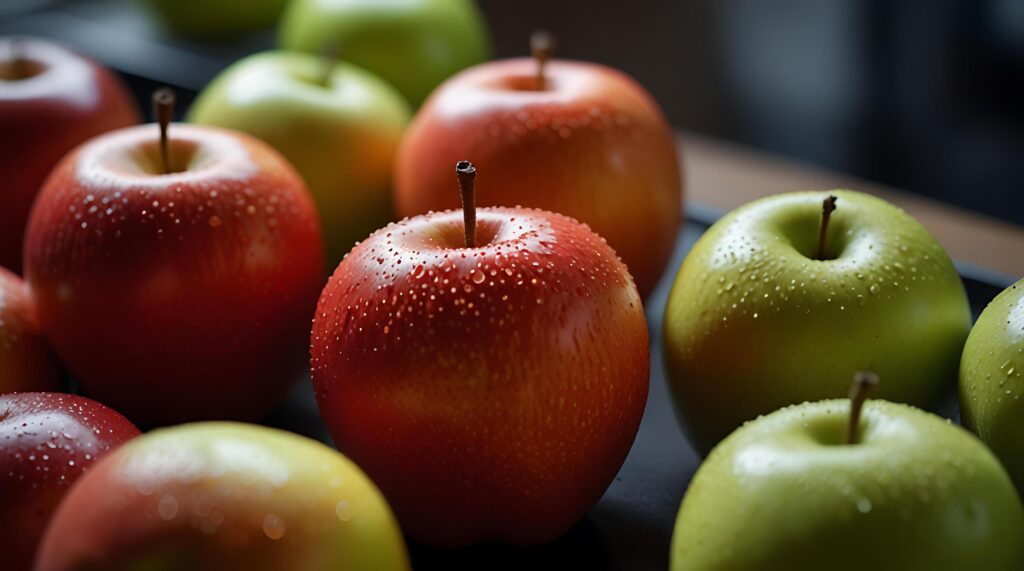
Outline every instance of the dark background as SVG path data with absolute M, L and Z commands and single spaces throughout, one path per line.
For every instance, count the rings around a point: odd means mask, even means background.
M 498 58 L 526 54 L 529 32 L 544 27 L 558 35 L 561 56 L 600 62 L 623 69 L 652 91 L 675 126 L 721 137 L 902 188 L 1024 224 L 1024 0 L 565 0 L 480 0 L 490 25 Z M 199 89 L 228 62 L 246 53 L 274 46 L 272 29 L 226 45 L 195 44 L 168 37 L 153 25 L 136 0 L 86 0 L 80 1 L 0 0 L 0 34 L 49 35 L 122 71 L 142 97 L 158 82 Z

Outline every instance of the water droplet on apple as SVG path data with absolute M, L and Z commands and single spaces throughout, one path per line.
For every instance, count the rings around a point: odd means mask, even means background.
M 164 495 L 159 500 L 157 509 L 159 517 L 165 521 L 170 521 L 174 519 L 178 513 L 179 509 L 179 505 L 177 499 L 172 495 Z
M 864 514 L 869 513 L 872 509 L 872 502 L 867 498 L 860 498 L 857 502 L 857 508 L 860 513 Z
M 265 535 L 269 538 L 273 540 L 281 539 L 285 534 L 286 529 L 284 520 L 280 517 L 271 513 L 267 513 L 263 521 L 262 528 Z
M 352 516 L 349 502 L 345 500 L 342 500 L 337 503 L 335 507 L 335 511 L 336 515 L 340 521 L 347 522 L 351 520 Z

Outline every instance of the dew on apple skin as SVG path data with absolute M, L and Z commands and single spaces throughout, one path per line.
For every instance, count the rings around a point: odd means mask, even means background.
M 177 516 L 179 509 L 179 504 L 177 498 L 172 495 L 169 494 L 161 496 L 158 502 L 157 511 L 160 518 L 165 521 L 171 521 Z
M 343 522 L 349 522 L 352 518 L 351 507 L 349 502 L 345 500 L 339 500 L 335 506 L 335 514 L 338 519 Z
M 279 540 L 285 535 L 286 529 L 285 522 L 281 517 L 271 513 L 267 513 L 263 520 L 262 529 L 267 537 L 272 540 Z

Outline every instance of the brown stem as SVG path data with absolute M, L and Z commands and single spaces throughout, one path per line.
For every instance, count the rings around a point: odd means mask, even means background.
M 851 402 L 851 407 L 847 432 L 846 437 L 846 444 L 856 444 L 859 430 L 859 424 L 863 405 L 868 398 L 871 392 L 876 388 L 879 383 L 879 377 L 876 373 L 869 371 L 860 371 L 855 374 L 853 383 L 849 392 L 849 398 Z
M 160 131 L 160 152 L 162 173 L 167 174 L 171 172 L 171 168 L 169 146 L 168 127 L 171 121 L 173 115 L 175 104 L 175 92 L 171 89 L 167 87 L 163 87 L 154 91 L 152 95 L 153 114 L 159 125 Z
M 826 239 L 828 226 L 832 212 L 836 209 L 836 205 L 837 197 L 833 195 L 829 195 L 823 202 L 822 211 L 822 215 L 819 230 L 817 249 L 814 258 L 818 260 L 824 259 L 826 243 Z
M 467 248 L 472 248 L 476 246 L 476 218 L 475 195 L 475 186 L 476 168 L 471 162 L 463 160 L 456 163 L 456 172 L 460 188 L 461 198 L 464 216 L 465 238 L 465 244 Z
M 25 52 L 25 43 L 23 38 L 19 37 L 12 37 L 9 42 L 9 49 L 11 60 L 11 76 L 15 79 L 24 79 L 29 75 L 28 62 Z
M 554 36 L 545 31 L 534 31 L 530 38 L 530 44 L 532 57 L 537 61 L 536 82 L 536 90 L 544 90 L 546 81 L 545 70 L 546 65 L 552 54 L 556 46 L 556 42 Z
M 340 42 L 335 41 L 331 41 L 326 44 L 322 55 L 322 59 L 324 67 L 323 74 L 321 78 L 321 86 L 330 87 L 330 79 L 340 60 L 341 50 Z

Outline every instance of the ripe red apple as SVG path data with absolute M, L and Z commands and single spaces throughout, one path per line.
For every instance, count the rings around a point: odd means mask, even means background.
M 35 305 L 25 283 L 17 276 L 0 267 L 0 394 L 15 392 L 46 391 L 57 390 L 60 382 L 59 368 L 54 356 L 39 326 Z
M 71 484 L 98 459 L 122 443 L 139 434 L 139 430 L 120 414 L 90 399 L 69 394 L 37 392 L 0 395 L 0 551 L 3 569 L 17 571 L 30 570 L 37 546 L 48 521 Z
M 661 276 L 672 249 L 682 215 L 682 183 L 673 134 L 656 102 L 641 86 L 620 71 L 595 64 L 556 60 L 545 64 L 543 58 L 497 61 L 470 68 L 442 84 L 419 111 L 403 140 L 396 162 L 396 205 L 398 216 L 410 216 L 459 206 L 450 188 L 450 165 L 463 158 L 470 158 L 484 174 L 477 204 L 488 206 L 529 206 L 561 213 L 582 221 L 607 240 L 629 268 L 643 298 L 649 294 Z
M 256 419 L 276 405 L 303 370 L 305 337 L 323 279 L 324 258 L 321 232 L 313 201 L 293 168 L 271 147 L 252 137 L 221 129 L 175 124 L 170 129 L 167 160 L 161 159 L 159 129 L 153 124 L 116 131 L 92 140 L 64 159 L 52 174 L 34 206 L 26 236 L 25 276 L 37 300 L 41 321 L 58 354 L 87 393 L 121 411 L 139 424 L 149 425 L 208 418 Z
M 22 265 L 22 243 L 25 226 L 33 200 L 47 175 L 60 158 L 77 145 L 100 133 L 138 123 L 139 115 L 131 96 L 113 73 L 91 61 L 56 45 L 41 40 L 22 38 L 6 38 L 0 41 L 0 169 L 4 176 L 0 195 L 0 265 L 20 273 Z
M 541 544 L 565 532 L 597 501 L 618 471 L 634 439 L 644 409 L 649 377 L 648 334 L 640 298 L 627 270 L 605 241 L 585 226 L 563 215 L 526 208 L 484 208 L 475 213 L 469 196 L 465 212 L 449 211 L 410 218 L 377 231 L 347 254 L 322 293 L 312 329 L 312 374 L 321 413 L 337 445 L 369 474 L 387 496 L 407 534 L 422 542 L 450 548 L 488 539 L 519 544 Z M 460 163 L 465 178 L 472 166 Z

